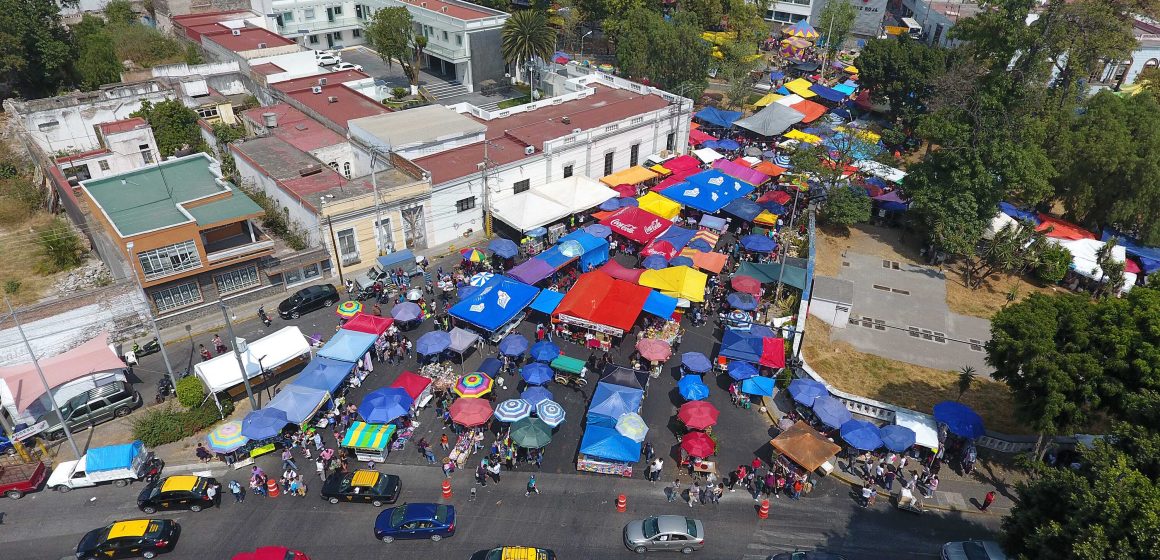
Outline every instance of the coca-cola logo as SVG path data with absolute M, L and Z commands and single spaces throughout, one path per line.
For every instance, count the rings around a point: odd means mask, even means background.
M 644 234 L 650 234 L 656 231 L 665 225 L 658 219 L 654 219 L 654 220 L 644 227 Z
M 613 219 L 610 223 L 610 225 L 628 233 L 635 233 L 637 226 L 631 224 L 625 223 L 618 219 Z

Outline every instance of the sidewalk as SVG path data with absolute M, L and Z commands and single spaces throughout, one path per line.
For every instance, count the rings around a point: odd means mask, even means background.
M 1011 478 L 1014 473 L 997 464 L 993 464 L 980 455 L 973 475 L 960 475 L 947 463 L 939 474 L 939 485 L 932 499 L 925 498 L 916 490 L 916 498 L 922 499 L 924 508 L 986 515 L 991 514 L 1006 515 L 1014 505 L 1014 482 Z M 856 474 L 846 471 L 847 459 L 837 458 L 835 469 L 830 475 L 854 488 L 860 488 L 865 481 Z M 775 398 L 763 397 L 763 404 L 770 423 L 775 426 L 780 418 L 780 409 Z M 995 500 L 985 513 L 979 509 L 985 494 L 990 491 L 995 491 L 996 496 Z M 894 495 L 883 490 L 878 490 L 879 497 L 890 501 Z M 988 484 L 971 478 L 981 478 L 989 475 L 993 483 Z

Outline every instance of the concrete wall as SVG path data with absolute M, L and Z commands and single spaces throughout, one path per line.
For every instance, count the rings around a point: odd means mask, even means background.
M 270 177 L 235 149 L 231 149 L 243 186 L 260 190 L 273 199 L 283 208 L 288 218 L 297 225 L 305 230 L 308 246 L 318 246 L 323 240 L 320 233 L 321 223 L 315 210 L 292 194 L 285 191 Z
M 175 96 L 158 82 L 150 81 L 131 84 L 113 86 L 93 92 L 79 93 L 30 101 L 4 100 L 5 111 L 25 129 L 37 146 L 48 154 L 94 150 L 101 145 L 94 125 L 126 119 L 140 108 L 142 101 L 148 100 L 156 103 Z
M 347 142 L 343 143 L 325 147 L 310 151 L 309 153 L 317 158 L 323 163 L 329 165 L 335 163 L 331 167 L 347 178 L 363 176 L 370 171 L 357 169 L 351 144 Z M 350 174 L 343 173 L 347 169 L 349 165 Z
M 471 70 L 471 86 L 474 91 L 483 80 L 494 80 L 500 84 L 504 83 L 505 70 L 506 66 L 499 47 L 501 40 L 501 31 L 498 27 L 475 32 L 467 33 L 467 44 L 471 56 L 470 60 Z
M 209 76 L 223 74 L 235 73 L 240 71 L 240 64 L 236 61 L 209 63 L 197 65 L 189 65 L 184 63 L 154 67 L 150 70 L 153 77 L 177 77 L 179 78 L 191 75 Z

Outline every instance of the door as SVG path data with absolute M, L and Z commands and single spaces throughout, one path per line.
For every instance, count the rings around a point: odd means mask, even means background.
M 409 539 L 418 538 L 418 532 L 419 522 L 413 522 L 404 523 L 398 527 L 397 539 Z
M 91 408 L 87 405 L 77 407 L 69 416 L 68 423 L 70 429 L 85 426 L 89 423 L 90 409 Z
M 332 7 L 328 7 L 327 10 L 327 21 L 333 23 L 335 20 L 334 8 Z
M 124 538 L 117 539 L 114 547 L 115 553 L 114 557 L 119 558 L 139 557 L 143 551 L 143 539 L 138 537 Z
M 113 408 L 110 401 L 107 399 L 101 399 L 89 403 L 90 415 L 89 413 L 90 422 L 94 424 L 103 422 L 112 418 L 113 412 Z
M 407 248 L 418 249 L 426 248 L 425 229 L 425 223 L 422 205 L 417 205 L 401 209 L 403 225 L 404 237 Z

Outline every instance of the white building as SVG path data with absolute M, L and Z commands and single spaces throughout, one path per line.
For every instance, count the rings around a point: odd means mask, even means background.
M 813 283 L 808 311 L 809 315 L 817 317 L 833 327 L 838 328 L 846 328 L 849 322 L 850 313 L 853 303 L 854 284 L 848 280 L 822 276 L 816 276 Z
M 93 178 L 97 179 L 129 171 L 154 163 L 159 152 L 152 129 L 143 118 L 135 117 L 128 119 L 100 124 L 96 126 L 101 147 L 93 150 L 57 157 L 55 163 L 68 180 L 77 182 Z
M 779 0 L 770 3 L 765 16 L 765 20 L 782 25 L 789 25 L 805 19 L 823 36 L 827 33 L 827 27 L 830 22 L 821 19 L 821 14 L 828 0 Z M 851 36 L 866 38 L 877 36 L 882 30 L 883 19 L 887 12 L 888 0 L 856 0 L 850 2 L 855 12 L 855 19 L 850 30 Z

